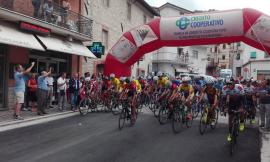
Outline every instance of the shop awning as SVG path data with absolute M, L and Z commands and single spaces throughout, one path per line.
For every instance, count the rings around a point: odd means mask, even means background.
M 49 50 L 66 53 L 70 54 L 79 55 L 92 58 L 96 58 L 96 56 L 85 46 L 80 42 L 70 42 L 62 38 L 50 37 L 37 36 L 44 45 L 45 46 L 47 50 Z
M 0 43 L 16 46 L 32 49 L 34 49 L 43 51 L 45 50 L 42 46 L 34 36 L 33 34 L 30 34 L 22 32 L 17 28 L 15 24 L 11 24 L 1 21 L 0 22 Z

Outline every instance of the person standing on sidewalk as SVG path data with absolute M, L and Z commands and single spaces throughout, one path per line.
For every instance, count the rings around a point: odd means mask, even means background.
M 79 92 L 80 88 L 80 82 L 78 73 L 74 74 L 72 78 L 69 81 L 69 88 L 71 95 L 71 101 L 72 111 L 77 111 L 78 99 Z
M 53 91 L 54 93 L 53 89 L 53 85 L 54 79 L 51 75 L 50 73 L 46 78 L 46 80 L 48 88 L 48 92 L 46 106 L 48 108 L 53 108 L 52 102 L 53 96 Z
M 270 131 L 270 80 L 264 81 L 263 80 L 261 87 L 260 87 L 258 92 L 259 94 L 260 109 L 261 123 L 260 127 L 266 129 L 266 131 Z
M 38 106 L 37 115 L 44 115 L 48 113 L 46 112 L 45 111 L 47 99 L 48 85 L 47 87 L 46 77 L 51 74 L 51 67 L 48 72 L 44 71 L 41 72 L 41 76 L 38 77 Z
M 66 73 L 62 73 L 62 75 L 58 78 L 57 82 L 58 92 L 58 109 L 61 111 L 66 111 L 66 106 L 67 100 L 66 91 L 67 87 L 66 82 L 67 84 L 66 77 Z
M 29 100 L 31 103 L 31 110 L 32 112 L 36 112 L 36 108 L 37 96 L 37 86 L 36 75 L 34 72 L 31 76 L 31 77 L 28 82 L 28 92 Z
M 16 100 L 16 105 L 14 111 L 14 118 L 16 119 L 23 120 L 23 117 L 20 116 L 22 104 L 24 103 L 25 84 L 24 75 L 28 74 L 34 66 L 35 64 L 36 63 L 32 62 L 30 67 L 25 71 L 21 65 L 17 65 L 15 68 L 14 78 L 15 80 L 15 85 L 14 89 Z

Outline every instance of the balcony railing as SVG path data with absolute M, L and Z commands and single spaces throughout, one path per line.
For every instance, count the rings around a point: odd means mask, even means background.
M 51 14 L 50 15 L 48 11 L 46 15 L 46 13 L 45 4 L 40 4 L 40 7 L 36 7 L 36 11 L 35 12 L 35 8 L 32 4 L 28 4 L 26 3 L 30 1 L 18 2 L 19 4 L 14 5 L 15 0 L 0 0 L 0 8 L 2 8 L 28 16 L 51 24 L 60 27 L 62 27 L 71 31 L 79 33 L 87 36 L 88 37 L 92 38 L 92 20 L 77 13 L 70 10 L 66 11 L 65 12 L 64 8 L 59 5 L 55 3 L 52 3 L 52 4 L 47 11 L 52 10 Z

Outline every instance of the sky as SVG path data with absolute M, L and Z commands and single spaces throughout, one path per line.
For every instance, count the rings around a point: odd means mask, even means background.
M 233 9 L 246 8 L 252 8 L 260 11 L 268 15 L 270 15 L 270 0 L 144 0 L 147 2 L 152 6 L 159 7 L 167 2 L 169 2 L 178 6 L 192 11 L 197 10 L 206 10 L 210 9 L 223 10 Z

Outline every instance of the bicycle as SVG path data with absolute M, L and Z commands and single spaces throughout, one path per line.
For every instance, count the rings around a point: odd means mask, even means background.
M 184 103 L 179 103 L 175 105 L 172 112 L 172 128 L 173 132 L 177 134 L 178 133 L 180 132 L 183 127 L 184 123 L 188 129 L 189 128 L 191 127 L 193 122 L 193 118 L 188 118 L 188 114 L 189 112 L 187 106 L 186 107 Z
M 128 99 L 124 99 L 122 102 L 122 107 L 123 107 L 119 115 L 118 126 L 118 127 L 120 131 L 125 125 L 125 121 L 129 121 L 128 120 L 130 121 L 130 126 L 134 125 L 134 123 L 132 121 L 131 107 L 130 102 Z M 137 118 L 137 112 L 135 112 L 135 121 Z
M 231 141 L 229 142 L 230 146 L 230 155 L 232 156 L 235 150 L 235 149 L 237 142 L 237 138 L 239 134 L 239 129 L 240 119 L 239 114 L 242 112 L 240 111 L 230 110 L 230 112 L 231 112 L 233 116 L 232 121 L 231 137 Z
M 203 106 L 203 111 L 200 119 L 199 130 L 200 134 L 202 135 L 204 134 L 206 130 L 208 125 L 210 125 L 210 126 L 212 130 L 215 129 L 218 121 L 218 117 L 219 111 L 218 109 L 212 110 L 215 112 L 211 112 L 215 114 L 215 118 L 213 118 L 213 114 L 211 117 L 210 112 L 210 104 L 208 103 L 204 103 Z M 213 120 L 215 120 L 215 121 L 214 125 L 212 125 Z

